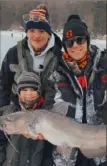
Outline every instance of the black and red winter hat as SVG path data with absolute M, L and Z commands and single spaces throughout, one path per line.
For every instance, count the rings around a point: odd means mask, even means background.
M 69 39 L 76 36 L 86 36 L 87 38 L 87 42 L 89 47 L 90 41 L 90 37 L 88 32 L 88 28 L 85 22 L 83 22 L 79 16 L 80 15 L 70 15 L 68 18 L 66 23 L 65 24 L 63 32 L 63 42 L 64 42 Z

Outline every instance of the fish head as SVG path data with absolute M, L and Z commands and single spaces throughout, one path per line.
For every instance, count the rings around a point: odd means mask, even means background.
M 29 133 L 28 127 L 27 127 L 31 120 L 32 122 L 33 118 L 33 114 L 30 112 L 21 111 L 14 113 L 3 116 L 0 117 L 0 129 L 8 134 L 24 134 L 22 135 L 26 134 L 30 134 Z

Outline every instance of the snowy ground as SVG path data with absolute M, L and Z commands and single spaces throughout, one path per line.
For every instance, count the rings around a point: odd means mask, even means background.
M 5 55 L 9 48 L 15 45 L 16 45 L 17 41 L 18 41 L 24 38 L 25 37 L 25 33 L 16 31 L 0 31 L 0 67 L 2 62 L 2 61 Z M 102 49 L 106 48 L 106 40 L 92 40 L 91 43 L 96 45 L 100 48 Z M 60 36 L 61 39 L 62 35 L 61 33 L 60 33 L 57 34 Z

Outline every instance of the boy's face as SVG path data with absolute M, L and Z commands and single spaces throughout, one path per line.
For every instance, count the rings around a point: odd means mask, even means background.
M 25 88 L 21 90 L 20 93 L 20 97 L 26 100 L 31 100 L 36 98 L 37 100 L 39 97 L 39 95 L 37 91 L 32 88 Z
M 35 89 L 31 88 L 25 88 L 21 90 L 19 94 L 19 101 L 21 105 L 24 105 L 22 106 L 26 109 L 33 109 L 34 104 L 35 105 L 39 98 L 40 97 L 39 94 Z
M 43 47 L 44 49 L 44 47 L 48 42 L 49 38 L 50 40 L 50 35 L 45 31 L 41 29 L 31 29 L 27 31 L 27 36 L 30 43 L 34 50 L 37 51 L 41 50 Z

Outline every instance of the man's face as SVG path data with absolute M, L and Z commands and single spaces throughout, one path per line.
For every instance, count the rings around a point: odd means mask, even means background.
M 87 41 L 85 40 L 82 44 L 78 44 L 75 40 L 72 46 L 70 47 L 65 46 L 67 47 L 68 54 L 70 55 L 71 59 L 76 60 L 74 61 L 78 61 L 82 59 L 87 53 Z
M 31 29 L 27 31 L 27 36 L 30 43 L 34 50 L 37 51 L 41 50 L 44 46 L 45 48 L 45 46 L 48 42 L 49 38 L 50 40 L 50 35 L 45 31 L 41 29 Z

